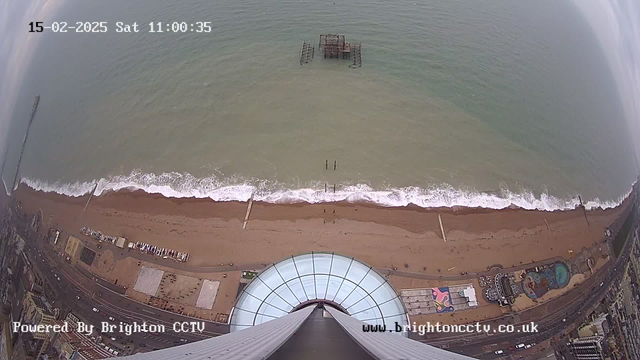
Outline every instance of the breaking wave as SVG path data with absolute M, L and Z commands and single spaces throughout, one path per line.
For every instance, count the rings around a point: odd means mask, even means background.
M 111 191 L 130 190 L 140 190 L 152 194 L 161 194 L 166 197 L 177 198 L 209 198 L 215 201 L 248 201 L 253 194 L 254 200 L 277 204 L 298 203 L 317 203 L 345 201 L 355 203 L 371 203 L 389 207 L 402 207 L 412 204 L 425 208 L 448 207 L 458 207 L 501 209 L 509 207 L 549 211 L 574 209 L 579 203 L 578 197 L 560 198 L 544 193 L 538 196 L 527 190 L 517 193 L 505 188 L 495 192 L 485 192 L 457 189 L 447 184 L 426 188 L 413 187 L 376 189 L 364 184 L 338 186 L 334 194 L 332 187 L 325 191 L 324 182 L 311 183 L 296 189 L 288 189 L 273 181 L 250 179 L 231 179 L 223 181 L 214 177 L 198 178 L 188 174 L 174 172 L 157 175 L 134 171 L 129 175 L 104 178 L 97 181 L 68 183 L 56 182 L 52 183 L 36 179 L 24 178 L 20 181 L 33 189 L 45 192 L 52 192 L 68 196 L 77 197 L 90 193 L 97 182 L 95 195 L 99 196 Z M 616 207 L 630 194 L 631 190 L 616 200 L 602 201 L 597 198 L 585 202 L 586 209 L 604 209 Z

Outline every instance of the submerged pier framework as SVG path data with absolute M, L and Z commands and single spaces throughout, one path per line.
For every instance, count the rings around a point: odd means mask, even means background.
M 315 46 L 310 41 L 306 40 L 304 41 L 303 41 L 300 58 L 300 65 L 307 64 L 313 61 L 315 50 Z
M 347 42 L 345 35 L 329 34 L 320 34 L 318 48 L 323 55 L 323 58 L 336 59 L 351 60 L 350 68 L 357 68 L 362 66 L 362 48 L 361 43 L 351 42 Z M 300 65 L 311 63 L 314 57 L 314 45 L 309 41 L 304 41 L 302 45 L 300 60 Z

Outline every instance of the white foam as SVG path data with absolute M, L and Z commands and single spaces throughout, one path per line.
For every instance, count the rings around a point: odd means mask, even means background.
M 254 193 L 254 200 L 277 204 L 338 202 L 339 201 L 372 203 L 388 207 L 400 207 L 412 204 L 425 208 L 446 207 L 459 207 L 501 209 L 514 206 L 525 209 L 550 211 L 574 209 L 579 203 L 578 197 L 560 198 L 544 193 L 537 197 L 532 191 L 526 190 L 517 193 L 505 188 L 496 193 L 457 189 L 448 184 L 444 184 L 426 189 L 415 187 L 375 189 L 365 184 L 338 186 L 335 193 L 330 189 L 325 192 L 324 183 L 312 183 L 307 187 L 296 189 L 284 189 L 277 183 L 256 179 L 234 179 L 220 180 L 214 177 L 198 178 L 191 175 L 173 172 L 157 175 L 135 171 L 127 176 L 115 176 L 98 180 L 95 196 L 111 191 L 128 190 L 142 190 L 148 193 L 174 198 L 209 198 L 215 201 L 247 201 Z M 36 190 L 51 192 L 74 197 L 79 197 L 91 192 L 96 182 L 52 183 L 36 179 L 24 178 L 21 182 Z M 597 198 L 586 201 L 584 206 L 588 209 L 604 209 L 616 207 L 630 194 L 630 191 L 614 200 L 602 201 Z

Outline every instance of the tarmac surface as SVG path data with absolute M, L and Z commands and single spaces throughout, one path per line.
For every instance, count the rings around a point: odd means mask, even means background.
M 103 341 L 123 354 L 160 349 L 227 333 L 228 325 L 193 318 L 155 308 L 128 298 L 124 294 L 124 288 L 99 278 L 79 266 L 74 267 L 65 261 L 65 256 L 57 253 L 45 239 L 38 238 L 37 234 L 18 229 L 27 244 L 25 251 L 31 261 L 43 277 L 45 282 L 53 291 L 52 301 L 63 313 L 72 312 L 82 320 L 98 326 L 103 322 L 117 324 L 121 322 L 165 325 L 167 331 L 163 333 L 104 334 Z M 500 325 L 513 325 L 516 333 L 430 334 L 417 340 L 458 353 L 482 359 L 502 358 L 525 353 L 530 350 L 516 350 L 515 344 L 539 344 L 549 339 L 560 340 L 577 324 L 581 322 L 602 300 L 613 282 L 621 276 L 624 265 L 629 259 L 629 249 L 632 241 L 628 240 L 620 257 L 606 264 L 592 276 L 571 290 L 555 299 L 534 308 L 481 323 L 489 325 L 495 330 Z M 116 259 L 132 257 L 143 261 L 193 272 L 224 272 L 236 270 L 262 270 L 270 264 L 223 265 L 212 267 L 190 267 L 185 264 L 172 262 L 169 266 L 166 260 L 134 250 L 127 251 L 115 248 L 114 255 Z M 443 280 L 458 280 L 473 279 L 481 275 L 487 276 L 502 271 L 515 271 L 515 268 L 504 269 L 492 268 L 485 272 L 460 275 L 431 275 L 386 269 L 378 269 L 382 274 L 424 279 Z M 172 330 L 174 322 L 188 322 L 204 322 L 205 330 L 201 333 L 177 333 Z M 537 333 L 516 332 L 525 325 L 533 323 L 537 325 Z M 559 261 L 555 258 L 532 264 L 517 267 L 529 268 Z M 85 245 L 95 251 L 96 245 L 91 241 L 84 241 Z M 559 345 L 556 354 L 565 351 Z M 23 224 L 22 229 L 28 228 Z
M 427 338 L 419 340 L 435 346 L 439 346 L 458 353 L 482 359 L 503 358 L 521 353 L 529 352 L 525 349 L 515 349 L 517 344 L 538 344 L 550 339 L 557 343 L 556 353 L 559 358 L 570 356 L 563 345 L 566 341 L 566 335 L 586 318 L 605 297 L 613 283 L 622 277 L 625 265 L 629 260 L 631 246 L 633 237 L 631 231 L 623 250 L 618 258 L 607 263 L 593 275 L 577 286 L 564 294 L 542 305 L 511 315 L 481 323 L 491 325 L 492 329 L 496 329 L 500 325 L 513 324 L 515 332 L 510 333 L 450 334 L 433 334 Z M 537 332 L 529 333 L 522 331 L 523 325 L 537 324 Z M 495 353 L 502 350 L 500 354 Z
M 169 347 L 228 333 L 228 325 L 211 322 L 165 311 L 136 301 L 124 296 L 119 287 L 92 275 L 87 271 L 80 271 L 66 262 L 64 257 L 56 254 L 49 244 L 33 235 L 29 236 L 24 232 L 19 232 L 27 243 L 25 251 L 33 265 L 43 277 L 44 282 L 53 290 L 53 298 L 48 299 L 65 314 L 71 312 L 84 321 L 99 327 L 102 322 L 118 325 L 122 322 L 130 324 L 137 323 L 164 325 L 167 330 L 163 333 L 134 333 L 129 336 L 123 333 L 105 333 L 102 340 L 109 346 L 119 350 L 120 354 L 131 354 L 137 351 L 147 351 Z M 190 323 L 195 322 L 204 323 L 204 332 L 177 333 L 173 331 L 173 325 L 178 322 Z

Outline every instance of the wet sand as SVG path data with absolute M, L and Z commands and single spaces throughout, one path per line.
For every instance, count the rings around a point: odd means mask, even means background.
M 616 209 L 588 211 L 589 227 L 581 210 L 549 212 L 515 209 L 496 210 L 463 208 L 425 209 L 417 207 L 387 208 L 366 204 L 337 203 L 327 204 L 288 204 L 278 205 L 254 202 L 246 230 L 241 230 L 248 204 L 237 202 L 215 202 L 208 199 L 172 199 L 139 191 L 110 193 L 93 198 L 85 214 L 83 210 L 87 197 L 71 198 L 51 193 L 41 193 L 21 185 L 16 194 L 26 212 L 34 213 L 40 207 L 43 211 L 45 224 L 59 228 L 66 235 L 79 236 L 80 227 L 85 226 L 102 231 L 106 234 L 124 236 L 131 241 L 141 241 L 190 253 L 189 266 L 212 266 L 231 263 L 238 264 L 271 263 L 296 254 L 314 251 L 334 252 L 355 257 L 377 268 L 396 268 L 408 271 L 443 275 L 486 270 L 488 266 L 500 264 L 506 267 L 560 256 L 568 258 L 582 249 L 604 240 L 604 229 L 613 223 L 629 203 L 629 199 Z M 441 214 L 446 235 L 446 242 L 442 237 L 437 214 Z

